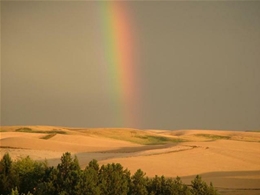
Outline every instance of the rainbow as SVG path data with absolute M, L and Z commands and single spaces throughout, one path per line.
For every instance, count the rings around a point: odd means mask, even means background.
M 102 52 L 104 56 L 103 62 L 108 75 L 110 95 L 110 102 L 116 112 L 116 123 L 123 127 L 138 127 L 138 110 L 139 106 L 138 99 L 139 94 L 138 89 L 137 63 L 136 58 L 137 50 L 136 52 L 137 45 L 134 32 L 134 27 L 131 16 L 126 4 L 128 2 L 116 1 L 108 1 L 104 2 L 99 2 L 100 14 L 102 44 Z

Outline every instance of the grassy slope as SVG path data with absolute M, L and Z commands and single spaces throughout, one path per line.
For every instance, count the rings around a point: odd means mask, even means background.
M 170 137 L 162 135 L 158 135 L 144 130 L 130 129 L 119 129 L 105 128 L 103 129 L 91 129 L 79 130 L 75 130 L 73 131 L 78 131 L 85 134 L 86 135 L 93 136 L 97 136 L 109 138 L 126 141 L 144 145 L 154 145 L 158 144 L 175 143 L 184 141 L 184 140 L 180 138 Z
M 121 140 L 144 145 L 155 145 L 171 143 L 177 143 L 187 141 L 205 141 L 228 140 L 245 141 L 256 142 L 260 142 L 260 135 L 256 132 L 235 132 L 227 133 L 223 134 L 223 131 L 212 131 L 202 130 L 188 131 L 184 130 L 176 131 L 163 131 L 163 133 L 159 131 L 153 130 L 148 131 L 144 130 L 133 129 L 125 128 L 99 128 L 81 129 L 60 127 L 48 126 L 12 126 L 8 127 L 1 127 L 0 132 L 14 132 L 37 133 L 42 133 L 47 135 L 42 137 L 42 139 L 50 139 L 57 134 L 80 134 L 84 136 L 92 136 L 109 138 L 114 139 Z

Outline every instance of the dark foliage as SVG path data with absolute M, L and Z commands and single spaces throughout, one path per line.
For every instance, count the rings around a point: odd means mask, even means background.
M 84 170 L 81 171 L 77 157 L 72 157 L 70 153 L 66 153 L 62 155 L 61 160 L 57 167 L 51 167 L 47 166 L 47 162 L 40 162 L 32 160 L 30 157 L 22 158 L 16 161 L 12 161 L 9 154 L 5 154 L 0 161 L 0 194 L 3 195 L 72 195 L 153 195 L 217 195 L 218 193 L 211 183 L 209 185 L 198 176 L 192 181 L 190 187 L 183 183 L 179 177 L 175 179 L 158 176 L 151 178 L 146 177 L 144 172 L 139 169 L 132 176 L 129 170 L 123 168 L 121 164 L 115 163 L 99 166 L 97 160 L 92 160 Z

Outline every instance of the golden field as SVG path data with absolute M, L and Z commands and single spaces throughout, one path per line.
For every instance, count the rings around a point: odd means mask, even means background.
M 150 130 L 103 128 L 88 129 L 47 126 L 2 126 L 0 140 L 0 158 L 8 151 L 12 159 L 28 156 L 36 160 L 43 160 L 47 159 L 49 165 L 57 165 L 60 161 L 61 155 L 65 152 L 69 152 L 77 156 L 83 169 L 91 159 L 97 159 L 100 165 L 113 162 L 121 164 L 133 173 L 139 168 L 146 172 L 146 176 L 162 175 L 169 177 L 173 177 L 180 176 L 185 183 L 189 183 L 199 173 L 206 182 L 212 181 L 214 186 L 218 189 L 221 194 L 242 194 L 253 195 L 260 194 L 260 132 L 238 131 L 200 130 L 176 130 L 172 131 L 164 130 Z

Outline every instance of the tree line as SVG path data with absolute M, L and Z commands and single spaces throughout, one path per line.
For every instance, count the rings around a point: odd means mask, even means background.
M 147 177 L 143 171 L 139 169 L 132 175 L 129 170 L 124 168 L 121 164 L 117 163 L 108 164 L 100 166 L 96 160 L 90 161 L 83 171 L 79 165 L 78 159 L 67 152 L 62 155 L 60 163 L 56 167 L 52 166 L 48 166 L 47 161 L 43 162 L 33 160 L 29 157 L 30 156 L 13 161 L 8 153 L 3 156 L 0 162 L 0 194 L 3 195 L 218 195 L 218 193 L 211 183 L 209 185 L 198 175 L 191 181 L 191 185 L 187 185 L 182 182 L 180 177 L 172 178 L 167 178 L 163 176 L 155 176 L 151 178 Z

